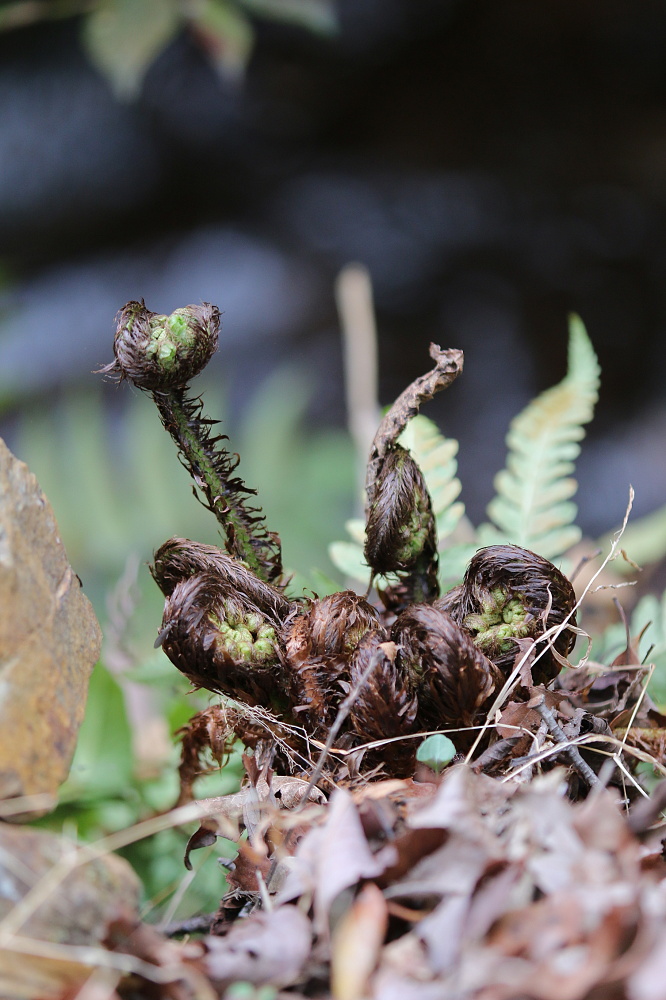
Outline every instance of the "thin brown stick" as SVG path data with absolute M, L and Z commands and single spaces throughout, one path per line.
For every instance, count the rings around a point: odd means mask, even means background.
M 545 703 L 543 696 L 540 702 L 534 706 L 539 714 L 546 724 L 551 735 L 555 742 L 561 745 L 567 744 L 563 751 L 576 771 L 586 782 L 590 788 L 600 785 L 599 779 L 588 763 L 584 760 L 576 747 L 570 746 L 566 735 L 559 725 L 553 712 Z
M 377 335 L 372 294 L 372 286 L 368 270 L 361 264 L 353 263 L 344 267 L 338 275 L 335 286 L 335 294 L 342 333 L 344 365 L 344 376 L 348 426 L 354 445 L 356 454 L 358 489 L 358 500 L 362 498 L 367 458 L 380 417 L 377 386 L 378 380 Z

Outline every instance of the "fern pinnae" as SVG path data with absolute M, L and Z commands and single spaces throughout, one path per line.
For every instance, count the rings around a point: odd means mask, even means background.
M 595 352 L 579 317 L 571 316 L 567 375 L 559 384 L 540 394 L 512 422 L 507 438 L 509 451 L 506 466 L 495 478 L 496 495 L 486 510 L 493 524 L 481 526 L 480 537 L 484 542 L 492 540 L 494 526 L 500 537 L 552 559 L 560 555 L 579 540 L 581 532 L 573 523 L 578 508 L 571 500 L 577 489 L 577 481 L 571 477 L 584 433 L 583 425 L 591 420 L 598 395 L 600 370 Z

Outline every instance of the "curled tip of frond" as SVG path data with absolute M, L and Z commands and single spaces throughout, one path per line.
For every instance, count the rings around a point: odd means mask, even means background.
M 437 368 L 442 376 L 449 375 L 456 377 L 463 371 L 464 353 L 461 349 L 441 349 L 436 343 L 431 343 L 429 347 L 429 354 L 432 360 L 435 361 Z
M 166 316 L 149 311 L 143 301 L 130 301 L 117 313 L 114 343 L 115 361 L 101 369 L 102 373 L 131 381 L 140 388 L 155 392 L 166 391 L 183 386 L 203 369 L 217 348 L 220 322 L 220 315 L 217 307 L 208 303 L 185 306 Z
M 154 554 L 153 562 L 149 569 L 165 597 L 169 598 L 179 583 L 199 574 L 210 574 L 255 604 L 265 613 L 270 614 L 279 620 L 284 620 L 293 608 L 290 601 L 276 588 L 260 579 L 245 565 L 215 546 L 175 537 L 165 542 Z
M 379 479 L 381 467 L 387 455 L 395 445 L 399 436 L 407 424 L 418 412 L 423 403 L 433 398 L 436 393 L 449 386 L 462 371 L 464 356 L 462 351 L 458 349 L 442 350 L 437 344 L 430 344 L 430 355 L 436 366 L 432 370 L 414 380 L 401 394 L 382 419 L 372 444 L 366 474 L 366 490 L 368 503 L 372 502 Z
M 166 599 L 159 641 L 166 654 L 175 666 L 198 686 L 230 695 L 253 704 L 273 705 L 278 688 L 281 653 L 278 621 L 236 590 L 233 585 L 212 573 L 202 572 L 179 581 Z
M 553 626 L 561 625 L 567 619 L 572 626 L 576 626 L 574 589 L 569 580 L 550 561 L 535 553 L 515 545 L 494 545 L 479 550 L 470 561 L 462 585 L 436 602 L 436 606 L 446 611 L 472 635 L 477 645 L 505 672 L 512 670 L 518 649 L 517 640 L 524 638 L 536 639 Z M 559 673 L 561 666 L 557 656 L 548 649 L 535 665 L 532 675 L 535 683 L 546 683 Z M 571 651 L 576 637 L 573 629 L 565 628 L 552 640 L 555 653 L 564 658 Z

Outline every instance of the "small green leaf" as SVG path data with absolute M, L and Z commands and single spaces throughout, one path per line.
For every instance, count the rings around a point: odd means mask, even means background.
M 83 21 L 83 44 L 92 63 L 107 79 L 117 97 L 122 100 L 131 100 L 138 95 L 145 75 L 150 65 L 177 34 L 181 20 L 178 0 L 102 0 Z
M 332 562 L 346 577 L 361 582 L 365 587 L 368 583 L 371 571 L 365 560 L 363 548 L 356 543 L 344 541 L 336 541 L 329 545 L 329 556 Z
M 457 752 L 454 744 L 445 734 L 435 734 L 428 737 L 419 745 L 416 756 L 417 761 L 424 764 L 437 773 L 443 770 L 455 756 Z

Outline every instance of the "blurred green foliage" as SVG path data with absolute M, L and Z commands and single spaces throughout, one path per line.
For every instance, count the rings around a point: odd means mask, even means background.
M 153 550 L 173 534 L 222 545 L 215 519 L 192 497 L 192 484 L 148 396 L 125 389 L 110 407 L 100 386 L 66 395 L 55 406 L 24 409 L 13 449 L 35 474 L 53 506 L 68 555 L 97 611 L 104 633 L 102 659 L 93 672 L 85 717 L 69 779 L 61 790 L 60 806 L 41 823 L 55 829 L 73 828 L 82 839 L 96 839 L 173 806 L 178 796 L 178 747 L 173 735 L 213 696 L 189 690 L 188 682 L 153 645 L 161 620 L 163 600 L 147 569 Z M 354 455 L 345 432 L 304 428 L 310 390 L 303 372 L 291 367 L 277 370 L 258 391 L 239 427 L 231 432 L 225 420 L 221 429 L 230 433 L 229 447 L 243 455 L 239 471 L 248 485 L 255 487 L 269 527 L 281 533 L 285 565 L 293 574 L 292 593 L 310 589 L 322 594 L 339 588 L 340 583 L 314 568 L 327 565 L 327 544 L 342 530 L 354 493 Z M 210 857 L 197 860 L 197 872 L 204 866 L 206 874 L 191 881 L 183 866 L 184 846 L 192 829 L 167 831 L 123 850 L 142 878 L 148 911 L 155 905 L 155 916 L 183 917 L 216 909 L 224 889 L 224 872 Z M 196 782 L 196 795 L 220 795 L 237 789 L 241 773 L 240 754 L 235 752 L 224 768 Z M 150 726 L 162 725 L 163 756 L 145 759 L 141 744 Z M 219 387 L 204 384 L 205 408 L 208 415 L 224 416 L 226 407 Z M 212 852 L 229 857 L 235 846 L 220 840 Z M 188 886 L 174 914 L 168 909 L 174 892 Z

